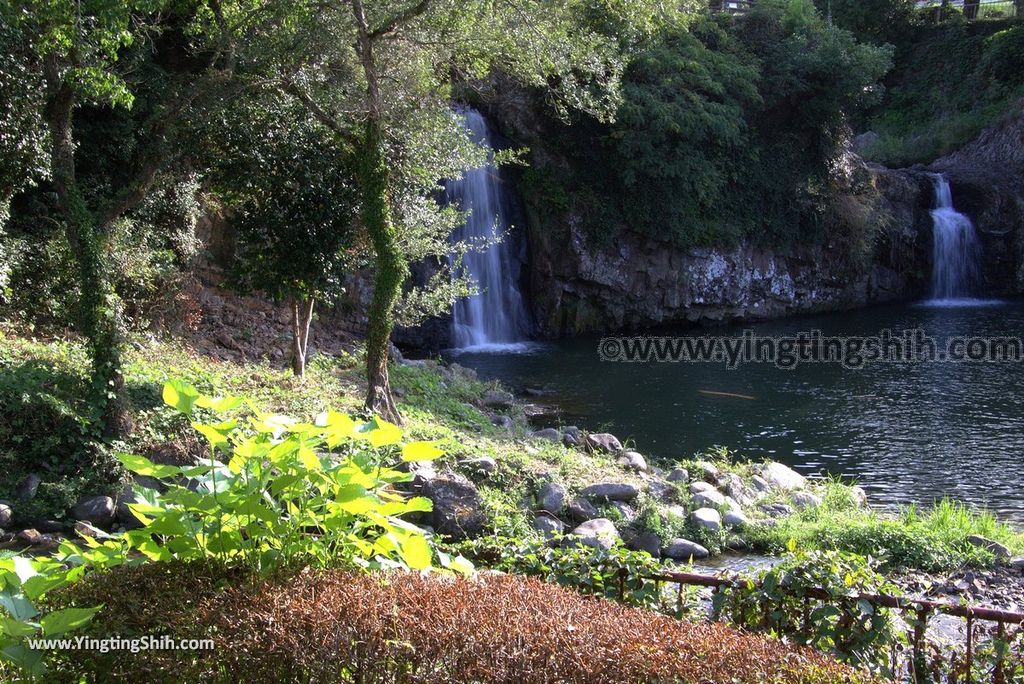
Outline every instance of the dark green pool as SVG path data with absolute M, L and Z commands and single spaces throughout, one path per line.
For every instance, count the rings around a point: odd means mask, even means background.
M 559 404 L 565 412 L 565 420 L 592 429 L 607 428 L 647 455 L 669 459 L 687 456 L 713 445 L 724 445 L 749 458 L 774 458 L 808 473 L 828 472 L 858 479 L 878 503 L 928 502 L 944 494 L 990 507 L 1008 518 L 1024 521 L 1024 363 L 925 363 L 873 364 L 856 371 L 834 364 L 802 364 L 789 371 L 767 364 L 745 364 L 731 371 L 722 363 L 611 363 L 599 361 L 597 337 L 535 346 L 524 353 L 461 353 L 454 358 L 488 378 L 500 378 L 514 388 L 542 388 L 550 393 L 537 401 Z M 680 334 L 740 335 L 747 328 L 762 336 L 791 335 L 817 329 L 825 335 L 860 336 L 918 328 L 940 340 L 959 335 L 1002 337 L 1024 335 L 1024 303 L 1018 301 L 976 306 L 896 306 L 728 328 L 676 331 Z

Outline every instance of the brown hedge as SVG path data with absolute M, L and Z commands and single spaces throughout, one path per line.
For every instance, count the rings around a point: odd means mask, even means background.
M 871 678 L 807 649 L 794 648 L 768 638 L 743 633 L 720 624 L 693 624 L 586 596 L 530 578 L 491 574 L 467 580 L 400 573 L 306 572 L 266 581 L 229 581 L 196 566 L 152 565 L 96 576 L 64 596 L 76 603 L 105 602 L 94 631 L 114 635 L 169 633 L 181 637 L 213 636 L 217 645 L 215 652 L 69 653 L 62 676 L 87 672 L 97 682 L 113 678 L 129 681 L 361 682 L 482 682 L 502 684 L 685 682 L 694 684 L 867 682 Z

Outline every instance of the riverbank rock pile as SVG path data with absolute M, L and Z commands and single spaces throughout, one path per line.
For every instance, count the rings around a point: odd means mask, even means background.
M 667 470 L 651 465 L 641 453 L 624 447 L 619 439 L 610 433 L 586 433 L 574 427 L 561 429 L 547 428 L 529 433 L 531 440 L 560 443 L 605 459 L 611 457 L 623 476 L 617 479 L 606 478 L 574 489 L 554 478 L 540 485 L 534 493 L 533 528 L 550 537 L 565 534 L 566 542 L 606 548 L 620 538 L 628 548 L 649 552 L 653 556 L 682 561 L 706 558 L 715 550 L 725 548 L 743 550 L 742 529 L 755 524 L 771 524 L 774 518 L 822 505 L 822 487 L 779 462 L 751 464 L 718 464 L 706 461 L 690 462 Z M 862 489 L 854 488 L 854 498 L 860 506 L 867 502 Z

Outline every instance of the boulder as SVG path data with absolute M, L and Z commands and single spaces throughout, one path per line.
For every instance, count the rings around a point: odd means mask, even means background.
M 581 491 L 581 495 L 588 499 L 602 502 L 615 501 L 629 502 L 635 499 L 639 493 L 639 489 L 636 485 L 629 483 L 598 483 L 586 487 Z
M 725 505 L 726 501 L 724 495 L 713 489 L 709 491 L 698 492 L 691 497 L 691 501 L 692 505 L 698 508 L 711 508 Z
M 492 474 L 497 468 L 496 460 L 492 457 L 484 456 L 460 461 L 459 465 L 471 472 L 479 474 L 488 475 Z
M 710 556 L 709 550 L 697 543 L 683 538 L 674 538 L 668 542 L 662 551 L 662 556 L 680 561 L 688 561 L 692 559 L 703 559 Z
M 855 505 L 859 507 L 865 507 L 868 503 L 868 497 L 865 489 L 859 486 L 853 486 L 850 491 L 851 498 Z
M 645 473 L 648 469 L 648 465 L 645 459 L 640 453 L 633 451 L 625 451 L 618 461 L 619 465 L 626 469 Z
M 606 518 L 595 518 L 579 525 L 572 531 L 572 535 L 576 536 L 582 544 L 595 548 L 608 549 L 613 547 L 620 537 L 612 521 Z
M 730 473 L 725 476 L 724 492 L 737 501 L 742 504 L 749 504 L 755 502 L 757 498 L 756 492 L 745 484 L 740 476 L 734 473 Z
M 1020 571 L 1024 571 L 1024 557 L 1020 557 L 1011 558 L 1008 562 L 1008 566 L 1013 569 Z
M 571 518 L 578 522 L 584 522 L 599 517 L 599 513 L 595 506 L 585 499 L 577 498 L 571 501 L 568 505 L 568 511 Z
M 410 462 L 408 465 L 409 472 L 413 475 L 412 483 L 413 488 L 422 489 L 432 480 L 439 476 L 432 461 L 423 461 L 421 462 Z
M 567 496 L 566 488 L 562 485 L 557 483 L 546 483 L 539 491 L 537 495 L 538 502 L 541 509 L 555 516 L 559 515 L 565 507 Z
M 123 525 L 141 525 L 129 508 L 129 504 L 135 503 L 137 500 L 135 491 L 133 487 L 127 486 L 118 494 L 115 500 L 115 521 Z
M 562 436 L 560 432 L 554 428 L 545 428 L 542 430 L 537 430 L 529 433 L 530 438 L 535 439 L 543 439 L 546 441 L 552 441 L 556 443 L 562 440 Z
M 800 510 L 811 508 L 819 508 L 822 504 L 822 498 L 810 492 L 798 491 L 790 495 L 790 499 L 796 508 Z
M 433 502 L 433 510 L 430 515 L 431 525 L 439 533 L 457 540 L 474 536 L 482 531 L 486 523 L 486 515 L 484 511 L 483 502 L 475 486 L 463 477 L 454 474 L 436 477 L 426 482 L 421 493 Z
M 92 496 L 81 498 L 71 510 L 72 517 L 76 520 L 84 521 L 102 528 L 107 528 L 114 522 L 115 514 L 115 502 L 110 496 Z
M 992 553 L 999 561 L 1009 560 L 1011 556 L 1010 550 L 1003 544 L 979 535 L 972 534 L 966 537 L 966 541 L 971 545 L 985 549 Z
M 751 485 L 754 490 L 762 494 L 769 492 L 771 488 L 767 481 L 763 478 L 755 474 L 751 479 Z
M 717 484 L 720 474 L 718 467 L 711 463 L 707 462 L 698 462 L 699 472 L 699 476 L 705 481 L 713 484 Z
M 79 520 L 75 522 L 74 529 L 77 534 L 82 537 L 88 537 L 96 539 L 102 539 L 111 538 L 109 534 L 87 522 Z
M 15 497 L 20 500 L 25 501 L 33 499 L 37 492 L 38 488 L 42 481 L 41 477 L 35 473 L 31 473 L 22 480 L 15 490 Z
M 768 462 L 761 469 L 761 476 L 768 484 L 772 488 L 787 491 L 792 491 L 801 489 L 805 487 L 807 483 L 805 478 L 790 468 L 778 462 Z
M 607 433 L 586 434 L 586 441 L 589 447 L 593 450 L 611 454 L 616 454 L 622 451 L 622 446 L 620 442 L 614 435 Z
M 54 535 L 48 534 L 43 534 L 36 530 L 30 528 L 19 531 L 15 536 L 15 541 L 22 545 L 28 545 L 40 551 L 48 551 L 55 550 L 60 544 L 60 538 Z
M 0 501 L 0 529 L 4 529 L 9 528 L 13 519 L 13 510 L 9 502 L 4 501 Z
M 674 468 L 668 475 L 666 479 L 670 482 L 685 482 L 689 480 L 689 475 L 686 469 L 680 468 Z
M 776 503 L 772 504 L 765 504 L 758 507 L 770 517 L 780 517 L 790 515 L 794 512 L 793 508 L 788 505 L 780 503 Z
M 627 504 L 620 501 L 613 501 L 611 505 L 618 513 L 622 520 L 628 523 L 635 521 L 637 514 L 636 510 Z
M 484 392 L 481 401 L 484 406 L 492 409 L 505 410 L 511 408 L 515 399 L 512 394 L 506 391 L 498 389 L 491 389 Z
M 697 481 L 689 484 L 689 492 L 693 495 L 705 492 L 713 492 L 717 491 L 716 486 L 704 481 Z
M 562 436 L 562 444 L 567 447 L 577 447 L 581 445 L 580 437 L 578 433 L 573 433 L 565 432 Z
M 678 496 L 678 492 L 675 487 L 656 477 L 648 477 L 646 481 L 647 490 L 652 498 L 668 502 L 677 500 Z
M 733 534 L 725 541 L 724 546 L 725 549 L 735 552 L 744 552 L 749 550 L 749 544 L 742 538 Z
M 749 524 L 749 520 L 745 514 L 740 510 L 729 510 L 722 516 L 723 524 L 728 528 L 735 528 L 744 526 Z
M 530 437 L 534 439 L 543 440 L 557 443 L 561 441 L 561 435 L 557 429 L 553 428 L 545 428 L 530 433 Z
M 644 531 L 639 533 L 634 533 L 628 534 L 624 532 L 623 535 L 627 548 L 636 551 L 641 551 L 646 552 L 656 559 L 661 556 L 662 539 L 655 533 L 650 531 Z
M 718 511 L 712 508 L 697 508 L 691 515 L 691 521 L 696 525 L 716 533 L 722 529 L 722 518 Z
M 533 524 L 533 528 L 542 533 L 547 539 L 564 534 L 565 525 L 558 519 L 546 514 L 539 514 L 534 519 Z
M 513 426 L 513 419 L 506 415 L 497 414 L 490 417 L 491 423 L 495 426 L 503 430 L 511 430 Z

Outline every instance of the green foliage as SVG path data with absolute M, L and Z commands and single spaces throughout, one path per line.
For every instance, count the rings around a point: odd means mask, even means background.
M 752 59 L 723 28 L 708 20 L 691 29 L 675 28 L 659 38 L 655 45 L 635 56 L 627 70 L 613 140 L 612 164 L 618 169 L 626 198 L 624 218 L 637 230 L 681 242 L 709 243 L 720 237 L 724 228 L 717 224 L 728 190 L 741 181 L 749 153 L 750 134 L 745 114 L 762 104 L 757 88 L 758 70 Z
M 314 298 L 328 300 L 342 291 L 341 280 L 360 264 L 355 242 L 356 195 L 351 171 L 352 161 L 339 153 L 330 134 L 305 111 L 271 93 L 259 99 L 240 102 L 228 112 L 213 136 L 217 146 L 217 189 L 232 212 L 232 224 L 237 245 L 235 259 L 236 282 L 245 290 L 260 290 L 279 300 Z
M 763 0 L 742 18 L 719 17 L 666 28 L 633 52 L 623 78 L 623 100 L 611 127 L 584 120 L 570 130 L 558 130 L 544 142 L 572 162 L 572 177 L 562 175 L 560 192 L 569 194 L 572 210 L 598 238 L 607 238 L 623 227 L 682 246 L 721 246 L 744 240 L 780 245 L 822 241 L 833 227 L 831 206 L 836 196 L 849 191 L 849 181 L 836 173 L 836 161 L 846 141 L 848 119 L 880 97 L 879 81 L 891 64 L 891 48 L 860 44 L 849 31 L 829 26 L 808 0 Z
M 5 255 L 3 251 L 3 229 L 8 217 L 9 202 L 17 192 L 46 174 L 45 129 L 42 121 L 38 116 L 44 93 L 42 81 L 34 67 L 35 61 L 28 32 L 16 23 L 13 8 L 6 2 L 0 8 L 0 294 L 5 286 Z
M 96 427 L 95 409 L 85 400 L 87 381 L 83 376 L 65 368 L 54 368 L 54 363 L 71 362 L 75 351 L 65 346 L 49 361 L 21 359 L 7 353 L 8 347 L 4 344 L 0 353 L 0 470 L 0 499 L 14 500 L 14 489 L 31 472 L 43 478 L 35 498 L 16 507 L 16 513 L 22 522 L 44 519 L 61 519 L 66 510 L 82 495 L 113 490 L 121 476 L 120 468 L 104 444 Z
M 1024 91 L 1024 82 L 1019 65 L 1024 43 L 1024 30 L 1010 22 L 956 22 L 917 26 L 906 40 L 899 45 L 898 59 L 887 96 L 880 106 L 870 112 L 862 127 L 876 132 L 880 138 L 864 152 L 866 157 L 891 166 L 906 166 L 916 163 L 927 163 L 960 147 L 1014 106 Z
M 123 455 L 119 459 L 134 473 L 163 480 L 167 490 L 161 494 L 151 491 L 129 507 L 144 526 L 114 541 L 93 544 L 83 557 L 106 564 L 133 551 L 155 561 L 214 559 L 226 565 L 245 567 L 262 574 L 299 562 L 322 566 L 337 565 L 367 568 L 398 567 L 421 569 L 432 567 L 433 553 L 422 530 L 401 517 L 431 510 L 430 500 L 402 495 L 393 486 L 411 480 L 411 473 L 396 470 L 388 463 L 430 460 L 442 455 L 432 442 L 411 442 L 398 449 L 403 433 L 394 425 L 381 420 L 358 424 L 345 415 L 326 410 L 309 424 L 287 416 L 257 413 L 247 419 L 226 417 L 245 403 L 238 398 L 210 398 L 182 382 L 172 381 L 164 385 L 164 402 L 190 419 L 210 413 L 217 421 L 191 423 L 211 445 L 210 464 L 187 467 L 157 465 L 142 457 Z
M 834 551 L 811 551 L 791 554 L 785 561 L 737 587 L 726 588 L 715 595 L 714 608 L 717 615 L 726 617 L 735 624 L 748 629 L 768 631 L 814 647 L 848 662 L 881 670 L 887 667 L 889 652 L 896 634 L 887 609 L 876 609 L 869 601 L 850 598 L 858 594 L 880 594 L 893 591 L 891 585 L 863 557 Z M 823 589 L 828 599 L 809 595 L 812 589 Z
M 0 556 L 0 607 L 3 611 L 0 615 L 0 677 L 5 673 L 4 662 L 14 665 L 22 675 L 32 680 L 46 673 L 46 652 L 30 647 L 29 639 L 46 638 L 58 638 L 87 626 L 101 606 L 88 608 L 70 607 L 49 611 L 43 601 L 47 593 L 53 591 L 79 579 L 85 570 L 84 566 L 68 564 L 63 558 L 33 558 L 17 555 Z
M 619 544 L 607 550 L 583 545 L 568 538 L 553 541 L 537 538 L 487 536 L 447 546 L 451 551 L 463 555 L 477 565 L 504 572 L 539 577 L 547 581 L 611 599 L 621 599 L 630 604 L 656 609 L 661 603 L 660 591 L 654 582 L 643 579 L 644 575 L 658 574 L 661 565 L 647 553 L 630 551 Z
M 876 43 L 897 43 L 906 39 L 906 35 L 919 18 L 914 0 L 815 0 L 816 5 L 821 13 L 830 12 L 836 25 L 853 33 L 860 41 Z
M 792 539 L 800 549 L 838 550 L 876 558 L 886 568 L 916 568 L 932 572 L 964 565 L 983 567 L 993 563 L 992 553 L 969 544 L 965 538 L 973 533 L 1007 544 L 1012 549 L 1022 549 L 1021 537 L 1006 525 L 998 522 L 990 513 L 971 509 L 963 504 L 943 499 L 924 512 L 914 507 L 905 508 L 895 517 L 871 510 L 852 506 L 841 485 L 832 484 L 821 507 L 804 510 L 780 520 L 773 526 L 755 526 L 745 533 L 745 538 L 757 549 L 772 553 L 782 553 Z

